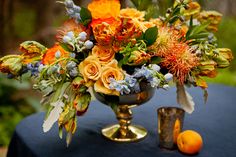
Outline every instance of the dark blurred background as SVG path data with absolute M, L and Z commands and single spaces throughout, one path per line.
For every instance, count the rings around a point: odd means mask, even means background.
M 48 47 L 52 46 L 54 42 L 55 29 L 60 26 L 67 17 L 65 13 L 64 5 L 55 2 L 57 0 L 0 0 L 0 57 L 7 54 L 18 53 L 18 45 L 25 40 L 35 40 L 40 42 Z M 31 90 L 32 84 L 27 78 L 24 78 L 20 84 L 19 81 L 8 80 L 5 75 L 0 75 L 0 157 L 4 155 L 11 136 L 16 124 L 24 117 L 35 112 L 40 112 L 42 108 L 39 103 L 40 99 L 40 95 L 36 92 Z M 224 16 L 217 34 L 220 47 L 227 47 L 232 49 L 232 51 L 236 53 L 236 44 L 235 40 L 236 34 L 236 0 L 199 0 L 203 7 L 203 9 L 210 10 L 216 10 L 224 14 Z M 207 81 L 211 83 L 219 83 L 232 86 L 236 86 L 236 61 L 234 61 L 231 67 L 225 70 L 221 70 L 217 78 L 209 80 Z M 171 4 L 173 0 L 153 0 L 153 3 L 159 5 L 157 12 L 161 13 Z M 86 6 L 90 0 L 74 0 L 76 4 Z M 123 6 L 132 4 L 129 0 L 121 1 Z

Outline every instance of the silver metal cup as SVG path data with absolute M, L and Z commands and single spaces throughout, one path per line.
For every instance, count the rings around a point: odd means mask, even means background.
M 158 118 L 158 129 L 159 141 L 159 145 L 161 148 L 172 149 L 176 148 L 177 138 L 179 134 L 182 130 L 183 126 L 185 111 L 182 109 L 175 107 L 162 107 L 157 110 Z

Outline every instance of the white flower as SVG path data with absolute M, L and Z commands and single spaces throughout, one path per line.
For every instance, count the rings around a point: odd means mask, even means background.
M 91 49 L 94 45 L 92 41 L 88 40 L 84 43 L 84 45 L 86 48 L 87 49 Z
M 168 81 L 170 81 L 173 77 L 174 76 L 170 73 L 168 73 L 163 77 Z
M 87 33 L 85 32 L 81 32 L 78 37 L 79 40 L 81 41 L 85 41 L 87 37 Z

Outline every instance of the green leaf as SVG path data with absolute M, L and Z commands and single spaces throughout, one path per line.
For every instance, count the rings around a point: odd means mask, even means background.
M 149 46 L 153 44 L 156 40 L 158 35 L 158 29 L 155 25 L 154 27 L 152 27 L 146 30 L 146 32 L 144 34 L 144 39 L 147 44 L 147 46 Z
M 151 4 L 152 6 L 152 1 L 150 0 L 131 0 L 133 4 L 134 4 L 137 9 L 143 11 L 143 10 L 147 10 L 147 9 Z
M 86 8 L 82 7 L 80 12 L 81 20 L 82 24 L 86 26 L 87 25 L 91 22 L 92 18 L 91 12 Z
M 169 23 L 172 24 L 178 20 L 179 18 L 179 16 L 178 15 L 174 15 L 171 19 L 170 17 Z
M 63 137 L 63 128 L 61 127 L 59 127 L 59 136 L 61 140 Z
M 159 57 L 155 56 L 151 58 L 151 64 L 158 64 L 163 60 Z
M 147 20 L 149 20 L 151 18 L 157 18 L 158 16 L 158 6 L 154 5 L 150 5 L 147 9 L 146 11 L 145 18 Z
M 64 43 L 60 43 L 60 46 L 66 51 L 71 52 L 71 50 L 68 46 L 68 45 Z

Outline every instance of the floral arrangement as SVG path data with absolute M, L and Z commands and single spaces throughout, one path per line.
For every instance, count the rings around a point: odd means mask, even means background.
M 167 10 L 164 17 L 153 18 L 149 19 L 145 16 L 146 12 L 131 8 L 121 9 L 121 3 L 117 0 L 94 0 L 85 8 L 77 6 L 72 0 L 66 0 L 60 3 L 65 5 L 67 13 L 70 18 L 57 31 L 55 46 L 48 48 L 35 41 L 27 41 L 20 44 L 20 55 L 8 55 L 0 59 L 0 71 L 7 74 L 9 78 L 19 79 L 24 74 L 30 72 L 32 77 L 35 81 L 34 88 L 41 91 L 45 94 L 41 103 L 46 106 L 48 111 L 43 126 L 44 133 L 49 131 L 53 124 L 58 121 L 59 133 L 61 138 L 63 127 L 67 132 L 67 144 L 71 141 L 72 134 L 74 134 L 76 129 L 76 115 L 81 116 L 87 111 L 91 98 L 92 91 L 107 95 L 119 96 L 119 95 L 136 93 L 140 92 L 140 82 L 145 82 L 154 88 L 158 88 L 169 89 L 168 81 L 172 80 L 176 83 L 177 89 L 177 101 L 187 112 L 191 113 L 195 107 L 191 97 L 185 90 L 184 85 L 201 87 L 205 92 L 205 97 L 207 97 L 207 84 L 202 77 L 208 77 L 212 78 L 216 76 L 218 68 L 227 68 L 233 58 L 230 48 L 217 48 L 217 40 L 214 34 L 221 19 L 221 14 L 214 11 L 201 11 L 201 7 L 197 2 L 190 0 L 176 0 L 172 7 Z

